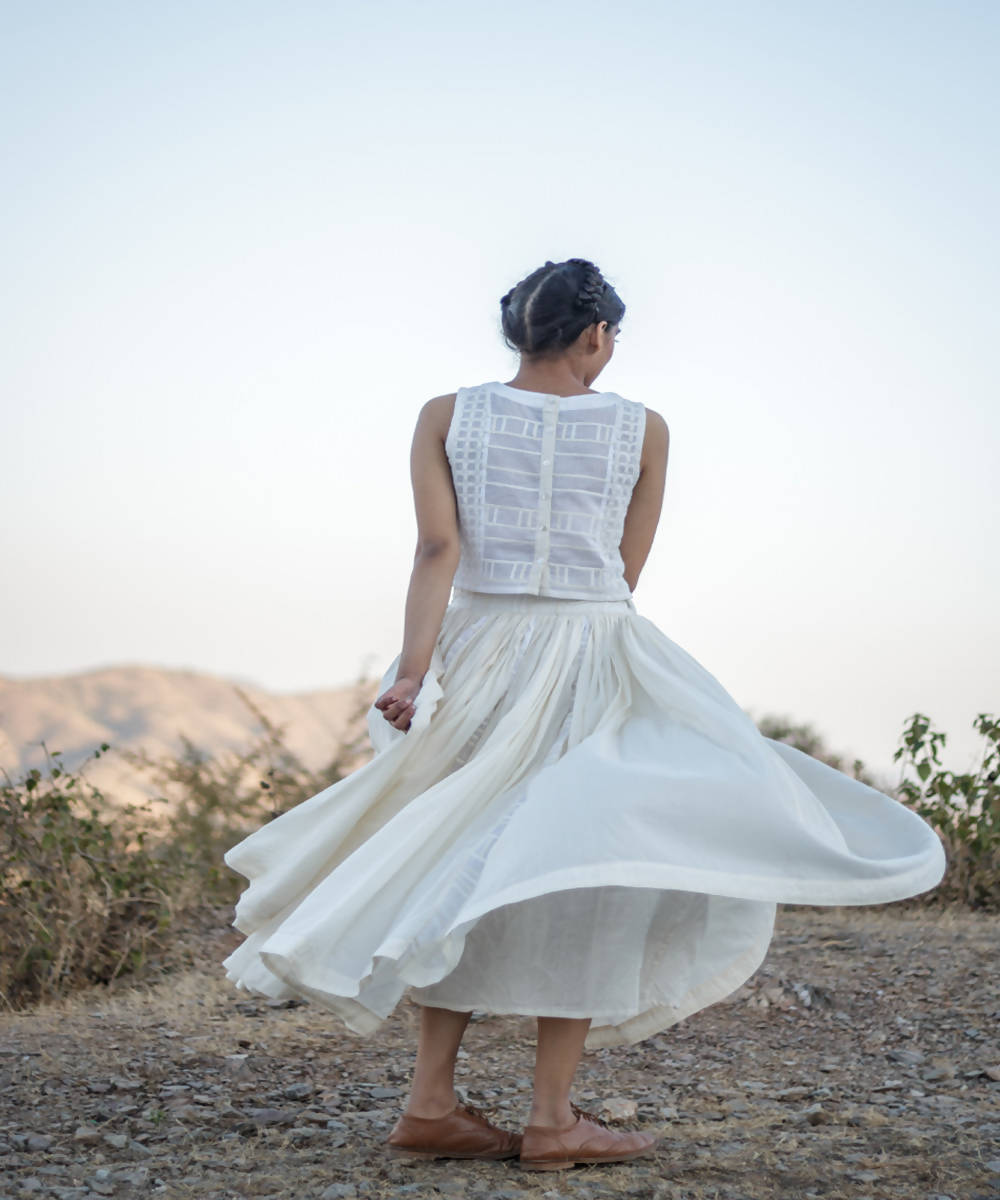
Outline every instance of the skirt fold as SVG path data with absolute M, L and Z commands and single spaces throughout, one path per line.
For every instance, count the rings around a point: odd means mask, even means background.
M 250 881 L 236 907 L 234 925 L 248 937 L 222 964 L 236 986 L 276 997 L 301 996 L 322 1005 L 363 1037 L 374 1033 L 408 991 L 417 1002 L 464 1010 L 592 1018 L 586 1046 L 630 1045 L 739 989 L 766 957 L 778 903 L 871 904 L 901 899 L 933 887 L 943 876 L 946 856 L 934 830 L 903 804 L 792 748 L 765 737 L 716 679 L 625 600 L 591 602 L 457 592 L 447 610 L 409 732 L 394 730 L 373 707 L 368 716 L 375 757 L 357 771 L 258 830 L 225 853 L 225 862 Z M 382 676 L 382 690 L 396 676 L 397 658 Z

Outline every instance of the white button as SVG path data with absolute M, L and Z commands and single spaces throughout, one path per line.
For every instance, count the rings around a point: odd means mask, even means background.
M 542 461 L 542 465 L 547 465 L 549 464 L 551 460 L 546 458 L 541 460 Z
M 542 531 L 547 531 L 548 529 L 548 525 L 546 524 L 542 524 L 541 527 L 540 527 Z
M 544 557 L 539 557 L 534 560 L 538 563 L 540 563 L 544 562 Z

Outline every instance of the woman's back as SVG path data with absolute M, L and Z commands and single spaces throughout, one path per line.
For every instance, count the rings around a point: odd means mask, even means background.
M 457 588 L 486 592 L 511 592 L 581 599 L 620 599 L 631 595 L 619 549 L 630 497 L 639 475 L 646 416 L 645 406 L 612 392 L 561 396 L 529 391 L 496 381 L 458 390 L 445 444 L 457 496 L 462 556 L 453 582 Z

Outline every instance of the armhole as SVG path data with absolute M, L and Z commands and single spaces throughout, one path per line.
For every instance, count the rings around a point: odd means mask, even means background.
M 444 446 L 448 461 L 453 463 L 457 444 L 460 412 L 467 389 L 460 386 L 456 391 L 452 415 L 446 435 Z

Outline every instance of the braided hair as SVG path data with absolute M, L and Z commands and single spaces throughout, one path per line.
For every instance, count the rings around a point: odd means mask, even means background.
M 550 260 L 511 288 L 501 299 L 501 326 L 505 344 L 511 349 L 539 357 L 558 354 L 572 344 L 588 326 L 606 320 L 609 325 L 620 323 L 625 310 L 624 304 L 593 262 L 582 258 L 571 258 L 557 264 Z

